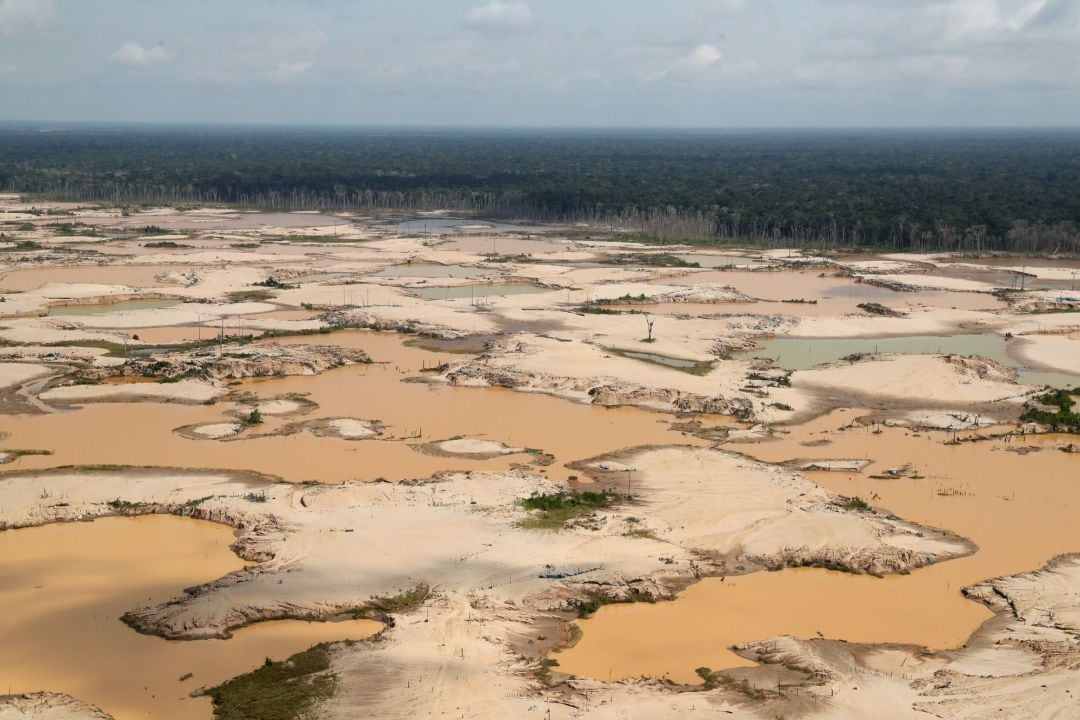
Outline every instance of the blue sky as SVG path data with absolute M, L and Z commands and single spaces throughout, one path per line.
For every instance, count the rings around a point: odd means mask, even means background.
M 1080 0 L 395 0 L 0 0 L 0 120 L 367 124 L 387 125 L 720 127 L 1080 125 Z

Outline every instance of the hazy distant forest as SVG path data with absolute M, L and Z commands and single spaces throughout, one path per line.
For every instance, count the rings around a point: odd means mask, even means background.
M 37 129 L 0 127 L 0 188 L 61 199 L 140 203 L 235 203 L 258 208 L 403 211 L 446 208 L 493 218 L 555 222 L 584 222 L 616 228 L 648 240 L 885 247 L 901 249 L 1080 253 L 1080 131 L 534 131 L 104 127 Z

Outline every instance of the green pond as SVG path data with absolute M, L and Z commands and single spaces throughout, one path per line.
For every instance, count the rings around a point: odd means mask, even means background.
M 873 338 L 775 338 L 758 340 L 761 349 L 735 354 L 734 359 L 766 358 L 772 360 L 775 365 L 790 370 L 805 370 L 819 365 L 836 362 L 852 354 L 870 353 L 952 354 L 984 357 L 1019 371 L 1019 383 L 1060 387 L 1080 384 L 1080 375 L 1029 369 L 1009 353 L 1008 346 L 1011 341 L 995 334 L 962 334 L 948 336 L 916 336 Z

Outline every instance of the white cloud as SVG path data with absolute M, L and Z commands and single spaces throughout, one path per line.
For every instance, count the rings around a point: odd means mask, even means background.
M 147 48 L 136 42 L 129 41 L 124 43 L 111 57 L 113 63 L 134 67 L 141 67 L 165 62 L 171 59 L 171 55 L 160 45 Z
M 485 5 L 473 8 L 467 16 L 467 24 L 476 29 L 488 31 L 519 31 L 528 29 L 532 26 L 534 19 L 531 9 L 526 2 L 504 2 L 500 0 L 492 0 Z
M 660 77 L 689 80 L 700 77 L 720 67 L 723 59 L 723 54 L 717 47 L 711 44 L 702 44 L 695 48 L 688 54 L 679 58 L 672 63 L 667 70 L 660 74 Z
M 54 9 L 52 0 L 0 0 L 0 35 L 10 35 L 20 30 L 28 28 L 32 29 L 41 27 L 53 16 Z
M 284 61 L 279 63 L 276 68 L 267 73 L 267 77 L 270 81 L 281 84 L 287 83 L 301 75 L 310 69 L 314 64 L 309 61 L 304 61 L 288 62 Z

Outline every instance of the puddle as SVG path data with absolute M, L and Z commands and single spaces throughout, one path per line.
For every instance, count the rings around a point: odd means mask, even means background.
M 220 422 L 235 405 L 223 402 L 208 406 L 142 402 L 89 404 L 71 412 L 18 417 L 0 415 L 0 432 L 8 432 L 10 446 L 52 449 L 54 456 L 26 456 L 15 461 L 18 469 L 73 464 L 116 464 L 250 470 L 283 477 L 292 482 L 421 478 L 442 470 L 507 470 L 516 459 L 434 458 L 412 450 L 410 444 L 459 436 L 484 437 L 512 446 L 538 448 L 554 455 L 557 461 L 545 469 L 548 476 L 563 480 L 573 473 L 562 464 L 631 446 L 670 443 L 704 443 L 670 431 L 667 416 L 632 407 L 606 408 L 501 388 L 463 388 L 404 381 L 425 375 L 422 369 L 460 360 L 461 355 L 405 346 L 400 335 L 364 331 L 341 332 L 275 339 L 273 343 L 334 344 L 365 349 L 376 363 L 343 367 L 315 376 L 247 379 L 232 388 L 266 399 L 299 393 L 319 406 L 308 417 L 362 417 L 386 424 L 385 437 L 362 445 L 300 433 L 284 436 L 272 435 L 223 443 L 183 438 L 172 431 L 178 427 Z M 288 423 L 288 419 L 266 417 L 258 432 L 271 433 Z
M 705 374 L 712 369 L 712 363 L 697 361 L 651 353 L 616 349 L 609 349 L 609 351 L 621 356 L 656 364 L 686 372 L 690 372 L 694 374 Z
M 87 265 L 44 268 L 23 268 L 10 271 L 0 278 L 0 286 L 6 291 L 30 291 L 48 283 L 123 285 L 135 287 L 162 287 L 175 286 L 179 283 L 158 280 L 156 276 L 177 271 L 177 267 L 163 266 L 138 266 L 134 265 L 122 266 Z
M 728 304 L 729 312 L 746 312 L 803 316 L 817 316 L 859 312 L 857 305 L 866 302 L 877 302 L 899 309 L 924 306 L 970 309 L 992 309 L 1004 307 L 1004 303 L 991 294 L 929 290 L 916 292 L 900 292 L 865 283 L 859 283 L 815 272 L 720 270 L 691 271 L 679 279 L 663 278 L 651 282 L 655 284 L 708 284 L 731 287 L 759 301 L 753 304 Z M 782 302 L 791 300 L 800 300 L 808 302 Z
M 109 304 L 57 305 L 49 307 L 48 316 L 90 316 L 139 310 L 158 309 L 172 307 L 181 303 L 181 300 L 173 299 L 148 299 L 144 300 L 130 300 Z
M 821 636 L 856 642 L 895 642 L 923 644 L 933 648 L 958 647 L 991 615 L 981 604 L 963 599 L 960 588 L 993 577 L 1032 570 L 1060 553 L 1080 551 L 1074 516 L 1080 504 L 1080 456 L 1059 452 L 1054 447 L 1075 438 L 1063 436 L 1028 438 L 1027 444 L 1046 449 L 1025 455 L 1007 451 L 1015 445 L 994 441 L 945 446 L 950 433 L 920 433 L 888 428 L 875 435 L 870 427 L 842 432 L 837 429 L 867 411 L 843 410 L 791 429 L 791 434 L 770 442 L 732 447 L 769 463 L 792 459 L 867 458 L 875 461 L 861 473 L 825 472 L 807 473 L 816 483 L 835 493 L 863 498 L 906 519 L 952 531 L 975 542 L 980 549 L 972 556 L 947 561 L 902 575 L 877 578 L 810 568 L 705 579 L 685 590 L 674 602 L 603 607 L 593 618 L 578 622 L 584 633 L 576 647 L 556 655 L 561 670 L 606 680 L 646 675 L 698 683 L 694 667 L 728 668 L 750 664 L 727 649 L 733 644 L 787 633 L 806 638 Z M 916 462 L 921 479 L 874 480 L 871 476 L 908 462 Z M 828 439 L 829 444 L 811 448 L 803 442 Z
M 390 266 L 368 276 L 371 277 L 396 277 L 445 278 L 475 278 L 495 274 L 490 271 L 477 268 L 457 265 L 422 264 L 421 263 Z
M 733 266 L 760 266 L 764 264 L 761 261 L 753 258 L 737 255 L 687 253 L 685 254 L 675 254 L 674 256 L 688 263 L 696 263 L 702 268 L 717 268 Z
M 446 300 L 468 298 L 479 298 L 534 294 L 553 291 L 553 289 L 527 283 L 493 283 L 481 285 L 468 285 L 448 287 L 423 287 L 405 288 L 408 292 L 426 300 Z
M 0 532 L 0 669 L 0 692 L 15 693 L 43 690 L 66 693 L 100 707 L 120 720 L 151 716 L 182 720 L 209 720 L 212 714 L 210 699 L 187 697 L 193 689 L 214 685 L 259 666 L 265 658 L 282 659 L 320 642 L 368 637 L 382 626 L 369 620 L 342 623 L 270 622 L 236 631 L 230 640 L 170 641 L 136 632 L 118 620 L 124 611 L 177 597 L 185 587 L 212 580 L 245 565 L 228 547 L 234 538 L 232 530 L 217 524 L 170 516 L 150 516 L 138 518 L 103 518 L 90 523 L 70 523 Z M 189 672 L 193 676 L 184 682 L 178 679 Z
M 1008 353 L 1008 341 L 996 334 L 963 334 L 948 336 L 914 336 L 875 338 L 770 338 L 757 340 L 762 349 L 732 355 L 734 359 L 766 358 L 772 360 L 774 365 L 790 370 L 806 370 L 822 364 L 835 362 L 855 353 L 878 353 L 953 354 L 985 357 L 1006 366 L 1018 369 L 1018 381 L 1026 384 L 1055 386 L 1080 385 L 1080 376 L 1062 373 L 1029 369 Z
M 401 233 L 438 234 L 444 234 L 462 232 L 476 233 L 497 232 L 511 232 L 528 230 L 524 226 L 470 219 L 450 218 L 415 218 L 377 226 L 394 230 Z
M 539 237 L 535 239 L 528 239 L 520 237 L 503 237 L 484 236 L 480 237 L 464 237 L 449 239 L 437 245 L 437 249 L 482 254 L 515 255 L 524 254 L 540 255 L 557 252 L 564 252 L 572 248 L 567 242 Z
M 143 214 L 129 218 L 117 219 L 114 224 L 138 227 L 155 226 L 167 229 L 197 229 L 201 230 L 246 229 L 257 229 L 269 227 L 301 228 L 306 227 L 322 227 L 334 225 L 346 226 L 350 224 L 350 219 L 315 213 L 251 212 L 234 213 L 224 209 L 219 213 L 204 212 L 196 213 L 175 213 L 164 215 Z

